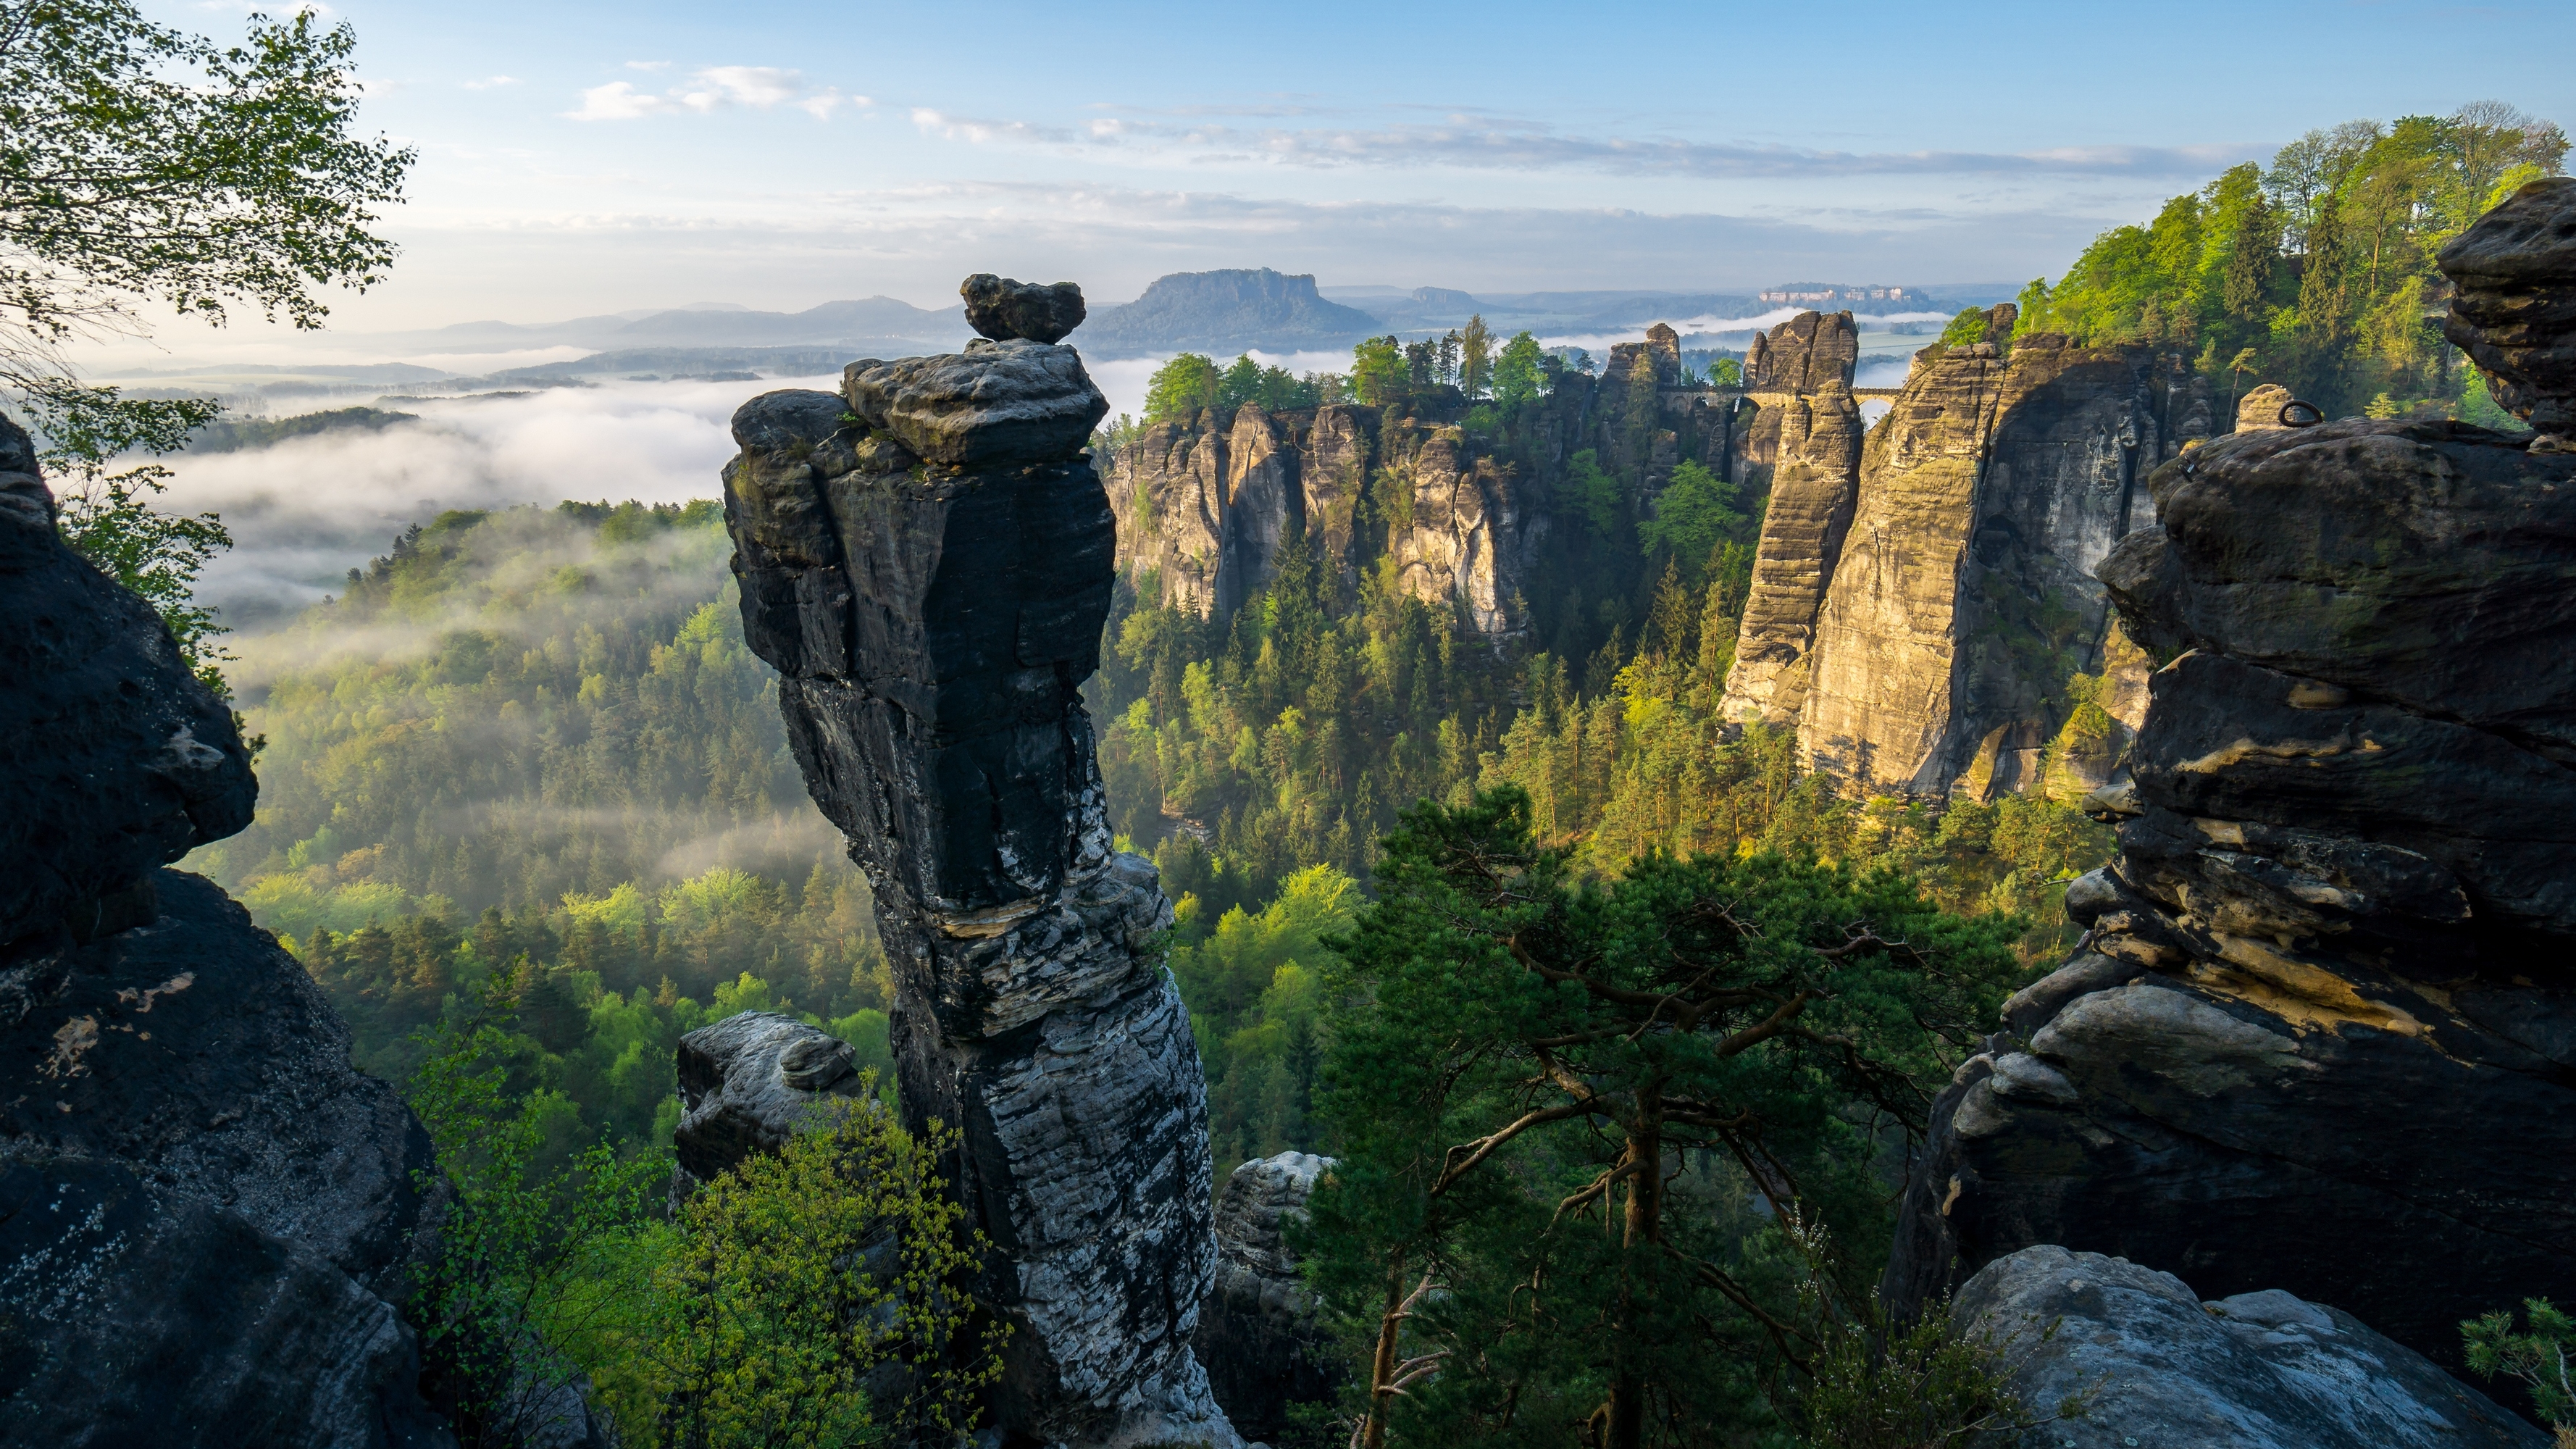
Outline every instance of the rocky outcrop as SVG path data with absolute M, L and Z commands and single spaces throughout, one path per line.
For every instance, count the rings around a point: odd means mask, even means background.
M 1774 419 L 1777 457 L 1733 666 L 1726 681 L 1722 712 L 1730 720 L 1792 727 L 1804 709 L 1817 621 L 1854 515 L 1863 436 L 1859 409 L 1847 386 L 1834 385 L 1812 394 L 1795 395 L 1761 412 Z
M 427 1445 L 451 1442 L 418 1396 L 417 1339 L 400 1317 L 430 1146 L 391 1088 L 350 1068 L 347 1031 L 298 964 L 208 881 L 158 867 L 249 822 L 256 784 L 228 711 L 189 674 L 155 614 L 61 544 L 23 433 L 0 419 L 0 857 L 0 1444 Z
M 1847 310 L 1830 314 L 1808 311 L 1753 337 L 1743 364 L 1746 390 L 1756 392 L 1803 393 L 1851 387 L 1859 355 L 1858 333 L 1854 315 Z
M 1973 770 L 1985 795 L 2036 784 L 2070 674 L 2099 671 L 2112 658 L 2105 595 L 2089 571 L 2131 527 L 2149 520 L 2141 480 L 2163 451 L 2169 408 L 2196 395 L 2163 379 L 2153 358 L 2121 350 L 2074 348 L 2054 334 L 2031 334 L 2005 352 L 1990 342 L 1925 352 L 1887 417 L 1868 435 L 1839 552 L 1832 549 L 1840 493 L 1814 484 L 1838 456 L 1839 440 L 1822 445 L 1823 464 L 1802 464 L 1766 520 L 1756 579 L 1770 581 L 1758 612 L 1749 601 L 1728 708 L 1739 718 L 1793 719 L 1808 764 L 1859 791 L 1942 794 Z M 2008 334 L 2011 320 L 2000 307 L 1989 330 Z
M 816 1108 L 857 1096 L 862 1083 L 851 1044 L 776 1012 L 744 1012 L 683 1035 L 676 1051 L 676 1074 L 683 1113 L 674 1133 L 675 1163 L 670 1199 L 675 1207 L 698 1187 L 755 1154 L 773 1152 L 810 1123 Z
M 1044 344 L 1056 344 L 1081 325 L 1085 318 L 1084 301 L 1077 285 L 1067 282 L 1045 285 L 1024 283 L 990 274 L 974 274 L 961 285 L 967 323 L 979 336 L 996 341 L 1024 339 Z
M 2011 1386 L 2034 1414 L 2049 1415 L 2072 1397 L 2085 1405 L 2082 1415 L 2043 1424 L 2018 1436 L 2025 1446 L 2220 1445 L 2248 1449 L 2548 1449 L 2548 1438 L 2412 1351 L 2378 1334 L 2350 1314 L 2276 1290 L 2254 1291 L 2203 1303 L 2181 1279 L 2116 1258 L 2047 1245 L 2030 1247 L 1988 1265 L 1962 1287 L 1955 1304 L 1957 1330 L 2004 1345 Z
M 2444 334 L 2482 369 L 2496 403 L 2526 420 L 2549 441 L 2539 445 L 2564 451 L 2576 444 L 2576 312 L 2576 179 L 2556 175 L 2533 180 L 2443 249 L 2437 261 L 2457 289 Z
M 1070 431 L 1056 453 L 998 449 L 969 424 L 955 433 L 957 464 L 921 458 L 889 426 L 919 407 L 911 379 L 943 396 L 977 397 L 979 372 L 1007 378 L 1037 344 L 1006 343 L 953 358 L 856 370 L 843 397 L 792 391 L 755 397 L 734 418 L 741 453 L 724 474 L 748 642 L 781 671 L 780 704 L 808 788 L 874 882 L 879 926 L 898 984 L 891 1031 L 905 1118 L 959 1125 L 966 1141 L 951 1166 L 970 1221 L 994 1246 L 975 1296 L 1014 1323 L 1004 1380 L 992 1391 L 993 1426 L 1008 1440 L 1074 1444 L 1238 1443 L 1187 1345 L 1214 1271 L 1203 1079 L 1183 1008 L 1151 945 L 1172 917 L 1148 861 L 1113 850 L 1080 685 L 1094 670 L 1113 577 L 1114 529 L 1108 497 Z M 1069 349 L 1031 360 L 1070 395 L 1096 396 Z
M 1226 619 L 1271 583 L 1289 540 L 1305 535 L 1346 598 L 1356 589 L 1362 505 L 1373 497 L 1402 590 L 1458 618 L 1466 629 L 1497 639 L 1524 627 L 1516 597 L 1548 522 L 1531 504 L 1516 470 L 1469 445 L 1458 425 L 1371 408 L 1339 404 L 1276 414 L 1242 406 L 1225 419 L 1208 409 L 1189 422 L 1151 425 L 1122 450 L 1109 482 L 1121 572 L 1140 581 L 1151 572 L 1163 604 Z
M 2121 821 L 2117 861 L 2068 889 L 2068 914 L 2091 927 L 2083 953 L 2007 1005 L 2007 1029 L 1939 1100 L 1925 1159 L 1911 1181 L 1886 1295 L 1897 1306 L 1923 1302 L 1951 1277 L 2034 1242 L 2121 1255 L 2223 1295 L 2270 1287 L 2335 1304 L 2439 1363 L 2457 1362 L 2459 1321 L 2529 1297 L 2576 1298 L 2576 979 L 2565 954 L 2576 927 L 2576 589 L 2576 457 L 2456 423 L 2348 421 L 2224 437 L 2166 464 L 2150 478 L 2160 524 L 2127 537 L 2100 569 L 2132 634 L 2162 658 L 2126 787 L 2103 792 L 2093 808 Z M 2507 380 L 2545 401 L 2553 383 L 2528 375 Z
M 1248 1438 L 1271 1440 L 1288 1427 L 1287 1410 L 1291 1404 L 1328 1402 L 1341 1380 L 1341 1370 L 1317 1316 L 1315 1298 L 1300 1277 L 1283 1231 L 1287 1222 L 1303 1218 L 1308 1197 L 1333 1164 L 1332 1159 L 1297 1151 L 1242 1163 L 1227 1180 L 1216 1207 L 1218 1265 L 1214 1291 L 1202 1313 L 1193 1346 L 1235 1428 Z

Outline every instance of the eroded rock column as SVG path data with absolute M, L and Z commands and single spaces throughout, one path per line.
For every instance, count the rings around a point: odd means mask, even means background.
M 1083 447 L 1106 405 L 1063 336 L 1064 287 L 1013 307 L 1009 282 L 976 278 L 969 319 L 988 336 L 961 354 L 850 364 L 841 393 L 778 391 L 747 402 L 732 423 L 742 452 L 724 474 L 748 642 L 781 672 L 780 707 L 811 792 L 875 885 L 879 925 L 898 985 L 891 1026 L 905 1119 L 961 1126 L 966 1142 L 953 1171 L 974 1225 L 994 1244 L 977 1296 L 1014 1323 L 1006 1378 L 992 1396 L 993 1423 L 1009 1443 L 1238 1443 L 1188 1346 L 1215 1272 L 1203 1076 L 1180 999 L 1149 948 L 1171 916 L 1150 863 L 1112 850 L 1090 725 L 1076 691 L 1093 670 L 1112 585 L 1115 530 L 1107 497 Z

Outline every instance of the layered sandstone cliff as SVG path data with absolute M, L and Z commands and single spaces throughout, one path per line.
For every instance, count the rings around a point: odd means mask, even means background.
M 748 642 L 781 672 L 780 707 L 811 792 L 874 883 L 880 931 L 898 984 L 892 1031 L 904 1115 L 961 1126 L 966 1143 L 951 1168 L 974 1227 L 994 1245 L 976 1297 L 1015 1324 L 991 1420 L 1006 1440 L 1087 1445 L 1238 1442 L 1188 1345 L 1215 1271 L 1203 1078 L 1182 1005 L 1152 946 L 1172 917 L 1150 862 L 1113 850 L 1080 685 L 1095 669 L 1117 547 L 1110 504 L 1082 446 L 1105 406 L 1072 349 L 1012 337 L 973 343 L 963 355 L 851 364 L 841 395 L 785 390 L 753 399 L 733 419 L 741 453 L 724 474 Z
M 1732 718 L 1794 728 L 1806 763 L 1858 792 L 1944 793 L 1966 779 L 1981 796 L 2040 784 L 2045 744 L 2067 711 L 2070 676 L 2110 674 L 2113 703 L 2138 696 L 2143 661 L 2110 626 L 2106 598 L 2090 572 L 2120 537 L 2152 516 L 2142 483 L 2148 469 L 2209 432 L 2207 390 L 2169 359 L 2130 349 L 2080 348 L 2044 332 L 2015 342 L 1927 349 L 1887 416 L 1869 432 L 1854 469 L 1831 373 L 1821 394 L 1782 399 L 1773 492 L 1724 707 Z M 1814 382 L 1821 345 L 1802 352 L 1766 343 L 1761 375 Z M 2010 337 L 2013 308 L 1991 313 L 1989 335 Z M 2081 768 L 2107 769 L 2108 751 Z
M 2542 435 L 2509 436 L 2452 423 L 2352 421 L 2241 432 L 2181 456 L 2149 479 L 2158 522 L 2125 538 L 2100 568 L 2129 630 L 2164 660 L 2131 760 L 2135 780 L 2099 794 L 2093 808 L 2120 823 L 2118 859 L 2068 889 L 2068 914 L 2091 927 L 2081 953 L 2008 1004 L 2003 1032 L 1937 1103 L 1927 1155 L 1911 1179 L 1886 1296 L 1908 1312 L 1975 1267 L 2036 1242 L 2117 1255 L 2182 1277 L 2204 1296 L 2275 1287 L 2340 1308 L 2439 1362 L 2457 1362 L 2460 1321 L 2532 1297 L 2576 1297 L 2576 916 L 2576 458 Z M 2535 364 L 2576 333 L 2570 285 L 2521 282 L 2527 303 L 2500 321 L 2467 294 L 2576 227 L 2576 181 L 2530 185 L 2443 255 L 2464 288 L 2453 329 L 2498 346 L 2472 352 L 2533 418 L 2570 405 L 2566 381 Z
M 1850 390 L 1858 353 L 1856 328 L 1848 311 L 1828 317 L 1810 311 L 1755 338 L 1746 361 L 1747 387 L 1762 394 L 1743 429 L 1745 464 L 1769 469 L 1770 493 L 1733 665 L 1720 709 L 1728 719 L 1792 727 L 1805 707 L 1817 622 L 1851 524 L 1858 491 L 1863 432 L 1859 408 Z

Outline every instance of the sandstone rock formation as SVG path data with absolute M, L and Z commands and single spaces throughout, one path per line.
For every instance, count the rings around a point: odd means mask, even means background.
M 1722 712 L 1728 719 L 1792 727 L 1804 709 L 1817 622 L 1854 515 L 1863 435 L 1860 413 L 1847 385 L 1829 385 L 1818 393 L 1793 395 L 1761 413 L 1773 421 L 1772 442 L 1777 458 L 1733 667 L 1727 678 Z
M 2209 429 L 2207 389 L 2149 353 L 2072 347 L 2055 334 L 1925 351 L 1901 395 L 1844 471 L 1850 429 L 1833 379 L 1849 371 L 1835 328 L 1820 322 L 1801 351 L 1797 335 L 1765 342 L 1761 376 L 1823 381 L 1824 391 L 1763 410 L 1780 416 L 1779 462 L 1725 705 L 1730 717 L 1795 726 L 1805 761 L 1857 791 L 1943 794 L 1965 778 L 1980 797 L 2039 785 L 2069 675 L 2114 673 L 2113 693 L 2133 695 L 2142 662 L 2108 626 L 2107 599 L 2090 572 L 2123 534 L 2152 517 L 2141 481 L 2158 460 Z M 2010 307 L 1994 309 L 1989 333 L 2010 335 Z M 2077 771 L 2088 782 L 2108 771 L 2107 753 Z
M 852 1046 L 818 1029 L 777 1013 L 744 1012 L 683 1035 L 676 1053 L 676 1073 L 683 1114 L 674 1134 L 675 1164 L 671 1196 L 675 1207 L 699 1186 L 756 1153 L 775 1151 L 806 1125 L 815 1106 L 856 1096 L 861 1084 Z
M 734 418 L 741 453 L 724 474 L 748 642 L 781 671 L 781 712 L 812 793 L 874 883 L 879 925 L 898 986 L 891 1031 L 905 1116 L 960 1125 L 966 1144 L 952 1167 L 971 1221 L 995 1246 L 975 1294 L 1017 1325 L 991 1408 L 1005 1439 L 1068 1444 L 1237 1443 L 1188 1344 L 1214 1271 L 1203 1080 L 1182 1004 L 1149 946 L 1171 917 L 1149 862 L 1111 849 L 1091 728 L 1076 691 L 1096 666 L 1116 546 L 1109 503 L 1069 424 L 1047 452 L 1005 407 L 978 422 L 969 404 L 1047 379 L 1033 412 L 1062 419 L 1094 392 L 1071 350 L 1013 341 L 948 358 L 853 366 L 843 397 L 790 390 L 752 399 Z M 905 418 L 938 416 L 943 458 L 921 455 Z
M 1858 328 L 1850 311 L 1828 314 L 1806 312 L 1753 337 L 1743 366 L 1744 388 L 1753 402 L 1748 414 L 1732 431 L 1726 456 L 1746 482 L 1759 484 L 1813 435 L 1814 424 L 1795 407 L 1795 399 L 1808 395 L 1849 392 L 1859 356 Z
M 2161 523 L 2126 538 L 2100 569 L 2134 637 L 2162 657 L 2127 787 L 2104 792 L 2094 808 L 2121 822 L 2119 859 L 2068 890 L 2068 913 L 2091 928 L 2085 951 L 2007 1006 L 2007 1029 L 1938 1102 L 1928 1152 L 1911 1182 L 1886 1296 L 1900 1308 L 1941 1290 L 1957 1261 L 1972 1269 L 2033 1242 L 2115 1253 L 2222 1295 L 2274 1287 L 2336 1305 L 2439 1363 L 2457 1362 L 2459 1321 L 2531 1296 L 2576 1299 L 2576 977 L 2565 956 L 2576 926 L 2576 540 L 2576 457 L 2457 423 L 2349 421 L 2225 437 L 2165 465 L 2149 479 Z M 2507 378 L 2539 413 L 2557 385 L 2529 373 Z M 2492 217 L 2470 231 L 2474 255 L 2517 219 Z
M 2499 405 L 2529 421 L 2558 450 L 2576 446 L 2576 318 L 2576 179 L 2556 175 L 2532 181 L 2442 250 L 2437 261 L 2458 289 L 2444 334 L 2481 368 Z
M 156 615 L 61 544 L 23 432 L 0 419 L 0 1007 L 0 1445 L 423 1445 L 452 1443 L 417 1394 L 417 1339 L 400 1318 L 414 1228 L 424 1215 L 414 1176 L 432 1167 L 427 1137 L 390 1088 L 350 1068 L 347 1031 L 297 963 L 206 880 L 158 867 L 249 822 L 256 787 L 229 712 L 188 673 Z
M 1216 1209 L 1218 1265 L 1214 1291 L 1201 1317 L 1193 1345 L 1229 1418 L 1245 1437 L 1270 1440 L 1288 1426 L 1286 1414 L 1290 1404 L 1327 1402 L 1340 1382 L 1340 1369 L 1285 1238 L 1284 1224 L 1304 1216 L 1305 1203 L 1333 1160 L 1297 1151 L 1239 1165 L 1223 1187 Z
M 967 322 L 979 336 L 996 341 L 1024 339 L 1044 344 L 1055 344 L 1080 326 L 1086 315 L 1079 287 L 1067 281 L 1049 285 L 1023 283 L 984 272 L 968 277 L 961 286 Z
M 1962 1287 L 1955 1305 L 1959 1330 L 2008 1344 L 2012 1386 L 2034 1412 L 2049 1414 L 2072 1395 L 2085 1398 L 2085 1413 L 2023 1433 L 2026 1445 L 2221 1445 L 2249 1449 L 2549 1449 L 2547 1437 L 2426 1360 L 2343 1312 L 2274 1289 L 2202 1302 L 2181 1279 L 2116 1258 L 2047 1245 L 2030 1247 L 1988 1265 Z

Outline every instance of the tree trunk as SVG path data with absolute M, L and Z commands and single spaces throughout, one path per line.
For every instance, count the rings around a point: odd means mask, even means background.
M 1639 1121 L 1631 1131 L 1622 1165 L 1630 1172 L 1622 1243 L 1630 1275 L 1622 1288 L 1614 1353 L 1621 1355 L 1613 1373 L 1604 1449 L 1639 1449 L 1645 1421 L 1647 1385 L 1634 1364 L 1630 1342 L 1636 1332 L 1633 1268 L 1659 1238 L 1662 1200 L 1661 1146 L 1659 1101 L 1648 1094 L 1640 1101 Z
M 1398 1349 L 1405 1297 L 1403 1261 L 1400 1257 L 1389 1265 L 1386 1304 L 1372 1362 L 1371 1393 L 1363 1435 L 1363 1449 L 1384 1449 L 1386 1434 L 1386 1411 L 1390 1405 L 1400 1360 Z

